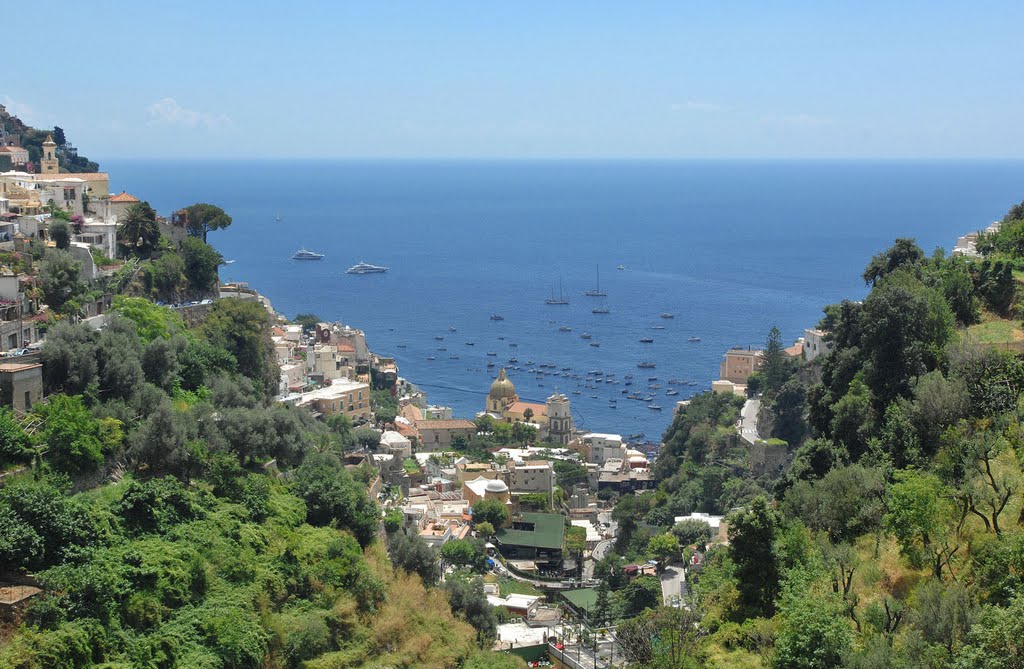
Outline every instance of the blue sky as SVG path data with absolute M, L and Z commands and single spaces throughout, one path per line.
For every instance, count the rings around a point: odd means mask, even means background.
M 32 58 L 12 60 L 0 85 L 0 101 L 35 126 L 63 125 L 72 141 L 89 157 L 155 157 L 550 158 L 839 158 L 1024 157 L 1024 92 L 1018 35 L 1024 16 L 1023 2 L 656 2 L 553 1 L 483 2 L 372 1 L 356 2 L 96 2 L 89 6 L 59 0 L 46 5 L 54 37 L 44 38 L 35 19 L 19 25 L 34 42 Z

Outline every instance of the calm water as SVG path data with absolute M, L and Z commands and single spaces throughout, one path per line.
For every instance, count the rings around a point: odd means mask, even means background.
M 1024 162 L 317 162 L 151 162 L 110 160 L 102 164 L 111 174 L 111 187 L 148 200 L 163 214 L 198 200 L 220 204 L 235 218 L 232 228 L 209 239 L 235 264 L 223 268 L 224 279 L 247 281 L 270 298 L 280 313 L 312 312 L 362 328 L 373 351 L 396 356 L 402 374 L 428 391 L 431 403 L 452 405 L 460 416 L 480 411 L 492 376 L 485 363 L 506 364 L 514 356 L 522 370 L 509 372 L 522 399 L 541 401 L 556 389 L 569 394 L 578 425 L 595 430 L 661 436 L 675 401 L 708 387 L 728 346 L 760 345 L 774 323 L 789 342 L 819 320 L 822 305 L 866 293 L 859 276 L 869 257 L 899 236 L 914 236 L 927 252 L 939 245 L 950 249 L 958 234 L 987 225 L 1024 197 Z M 590 390 L 574 379 L 526 373 L 543 362 L 582 375 L 596 368 L 621 380 Z M 662 388 L 650 392 L 665 410 L 656 412 L 622 394 L 624 375 L 635 375 L 633 388 L 646 389 L 651 375 Z M 361 260 L 391 267 L 386 275 L 347 276 L 343 270 Z M 289 256 L 302 245 L 327 255 L 321 262 L 292 261 Z M 679 397 L 665 396 L 669 377 L 700 383 L 681 387 Z M 562 281 L 569 306 L 543 304 Z M 594 287 L 597 265 L 607 299 L 582 296 Z M 643 359 L 658 363 L 654 371 L 635 367 Z M 596 305 L 609 308 L 607 316 L 590 313 Z M 589 331 L 598 349 L 578 336 Z

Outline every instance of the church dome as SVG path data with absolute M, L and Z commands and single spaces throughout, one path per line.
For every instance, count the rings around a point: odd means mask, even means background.
M 493 493 L 503 493 L 508 492 L 509 488 L 503 481 L 499 480 L 490 480 L 485 486 L 486 492 Z
M 508 379 L 504 368 L 502 368 L 497 379 L 491 385 L 490 390 L 488 395 L 490 399 L 508 399 L 516 396 L 515 388 L 512 382 Z

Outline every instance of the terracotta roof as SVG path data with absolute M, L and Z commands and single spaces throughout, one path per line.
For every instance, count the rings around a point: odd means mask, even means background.
M 797 343 L 785 349 L 786 354 L 791 357 L 801 357 L 803 350 L 803 343 Z
M 475 429 L 475 423 L 466 419 L 452 419 L 448 420 L 442 419 L 436 420 L 419 420 L 415 422 L 416 429 Z
M 508 412 L 521 414 L 525 413 L 526 409 L 532 409 L 534 416 L 546 415 L 547 406 L 544 404 L 531 403 L 520 401 L 518 401 L 511 404 L 506 411 Z
M 400 410 L 400 415 L 413 422 L 418 421 L 423 419 L 422 411 L 415 405 L 410 403 L 403 406 Z
M 141 201 L 132 195 L 128 194 L 123 190 L 120 194 L 110 197 L 109 200 L 112 203 L 137 203 Z
M 343 343 L 339 343 L 337 346 L 337 351 L 344 353 L 355 353 L 355 347 L 349 344 Z
M 402 436 L 407 438 L 412 437 L 419 437 L 419 432 L 413 427 L 400 422 L 396 424 L 397 430 Z
M 27 153 L 27 150 L 22 147 L 10 146 L 0 146 L 0 153 Z

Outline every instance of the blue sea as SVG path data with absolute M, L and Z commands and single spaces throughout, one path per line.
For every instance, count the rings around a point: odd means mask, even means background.
M 481 409 L 492 377 L 515 356 L 521 370 L 508 372 L 522 399 L 541 402 L 556 389 L 569 395 L 578 426 L 602 432 L 639 433 L 657 441 L 669 423 L 674 402 L 708 388 L 728 347 L 762 345 L 771 326 L 778 325 L 788 343 L 818 321 L 824 304 L 865 296 L 861 274 L 870 257 L 899 237 L 915 237 L 927 253 L 938 246 L 950 249 L 958 235 L 987 226 L 1024 197 L 1024 162 L 524 161 L 486 162 L 462 161 L 259 161 L 201 162 L 108 160 L 112 191 L 128 190 L 165 214 L 198 200 L 219 204 L 233 216 L 234 225 L 209 239 L 233 264 L 223 268 L 222 279 L 248 281 L 289 318 L 306 311 L 364 329 L 372 350 L 397 358 L 401 374 L 428 392 L 431 403 L 453 406 L 456 415 L 470 417 Z M 382 275 L 345 275 L 346 268 L 362 260 L 391 267 Z M 594 369 L 615 375 L 619 383 L 586 385 L 576 378 Z M 625 375 L 634 374 L 634 388 L 651 393 L 653 401 L 628 400 L 623 393 Z M 295 261 L 290 256 L 301 246 L 326 254 L 322 262 Z M 568 377 L 528 373 L 543 363 L 571 369 Z M 543 302 L 561 285 L 570 305 L 554 307 Z M 585 297 L 583 292 L 596 286 L 598 267 L 605 298 Z M 667 396 L 669 378 L 685 381 L 678 396 Z M 639 361 L 654 361 L 656 369 L 637 369 Z M 589 331 L 598 348 L 579 337 Z M 652 375 L 661 389 L 646 389 Z M 609 314 L 592 314 L 601 305 Z

